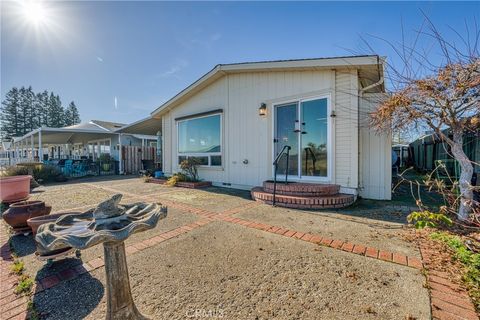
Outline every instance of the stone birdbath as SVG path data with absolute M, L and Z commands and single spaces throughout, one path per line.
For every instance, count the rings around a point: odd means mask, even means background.
M 122 194 L 116 194 L 106 201 L 101 203 L 94 209 L 78 215 L 69 215 L 61 217 L 54 222 L 40 225 L 35 239 L 39 248 L 46 251 L 55 251 L 67 247 L 78 249 L 85 249 L 103 243 L 106 275 L 107 311 L 106 319 L 110 320 L 125 319 L 148 319 L 140 314 L 133 301 L 129 281 L 124 241 L 132 234 L 154 228 L 159 220 L 167 216 L 167 208 L 157 204 L 138 203 L 127 205 L 119 205 Z

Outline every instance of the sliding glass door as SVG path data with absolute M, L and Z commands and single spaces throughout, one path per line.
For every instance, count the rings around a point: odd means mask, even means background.
M 327 98 L 314 98 L 316 99 L 301 100 L 294 102 L 275 106 L 274 136 L 274 155 L 276 156 L 282 149 L 285 145 L 289 145 L 291 148 L 288 164 L 288 174 L 290 178 L 299 179 L 313 179 L 324 180 L 329 177 L 329 156 L 328 152 L 329 148 L 329 107 Z M 287 163 L 285 155 L 279 163 L 277 176 L 284 176 Z

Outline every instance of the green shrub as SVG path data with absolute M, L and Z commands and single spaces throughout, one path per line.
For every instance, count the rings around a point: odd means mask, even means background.
M 56 166 L 50 165 L 44 165 L 39 169 L 34 169 L 33 174 L 36 180 L 41 180 L 44 182 L 59 182 L 64 181 L 66 180 L 61 170 L 61 169 Z
M 26 275 L 22 275 L 21 277 L 20 275 L 19 281 L 15 289 L 15 293 L 18 294 L 26 293 L 24 294 L 26 294 L 30 292 L 32 288 L 34 283 L 33 279 L 29 277 Z
M 180 163 L 180 167 L 184 174 L 188 177 L 189 181 L 195 182 L 199 181 L 198 171 L 198 167 L 201 163 L 199 159 L 194 157 L 190 157 L 185 160 L 184 160 Z
M 19 260 L 15 260 L 13 264 L 11 266 L 11 270 L 14 274 L 19 275 L 21 275 L 24 269 L 24 265 L 23 261 Z
M 112 157 L 109 155 L 111 154 L 103 153 L 98 157 L 98 161 L 104 163 L 106 163 L 112 161 Z
M 452 224 L 452 220 L 444 214 L 440 213 L 434 213 L 427 210 L 422 211 L 415 211 L 408 215 L 407 219 L 409 223 L 413 223 L 414 227 L 418 229 L 428 227 L 437 227 L 439 224 L 450 225 Z
M 62 172 L 58 167 L 51 165 L 38 165 L 34 167 L 28 166 L 10 166 L 3 172 L 3 176 L 8 176 L 27 175 L 32 174 L 34 179 L 37 181 L 48 182 L 60 182 L 66 180 Z

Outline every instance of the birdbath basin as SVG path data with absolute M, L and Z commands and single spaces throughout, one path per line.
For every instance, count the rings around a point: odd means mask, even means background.
M 154 228 L 159 220 L 167 216 L 167 208 L 157 204 L 136 203 L 127 205 L 119 205 L 122 194 L 116 194 L 106 201 L 101 203 L 94 209 L 81 214 L 62 216 L 54 222 L 44 224 L 39 227 L 35 239 L 38 246 L 47 251 L 53 251 L 68 247 L 79 249 L 85 249 L 103 243 L 104 251 L 107 293 L 107 312 L 106 319 L 112 320 L 121 319 L 146 319 L 137 309 L 133 301 L 130 288 L 124 241 L 132 234 Z

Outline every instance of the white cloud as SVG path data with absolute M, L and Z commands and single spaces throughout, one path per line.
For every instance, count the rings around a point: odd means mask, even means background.
M 220 40 L 220 38 L 223 36 L 219 33 L 215 33 L 210 36 L 210 40 L 213 42 Z
M 168 77 L 173 76 L 178 77 L 177 73 L 183 69 L 188 66 L 188 61 L 187 61 L 183 59 L 177 59 L 173 65 L 166 71 L 159 74 L 158 76 L 161 77 Z
M 118 101 L 116 95 L 114 98 L 114 108 L 117 109 L 118 109 Z
M 102 62 L 103 62 L 103 58 L 102 58 L 98 56 L 96 57 L 97 61 Z

